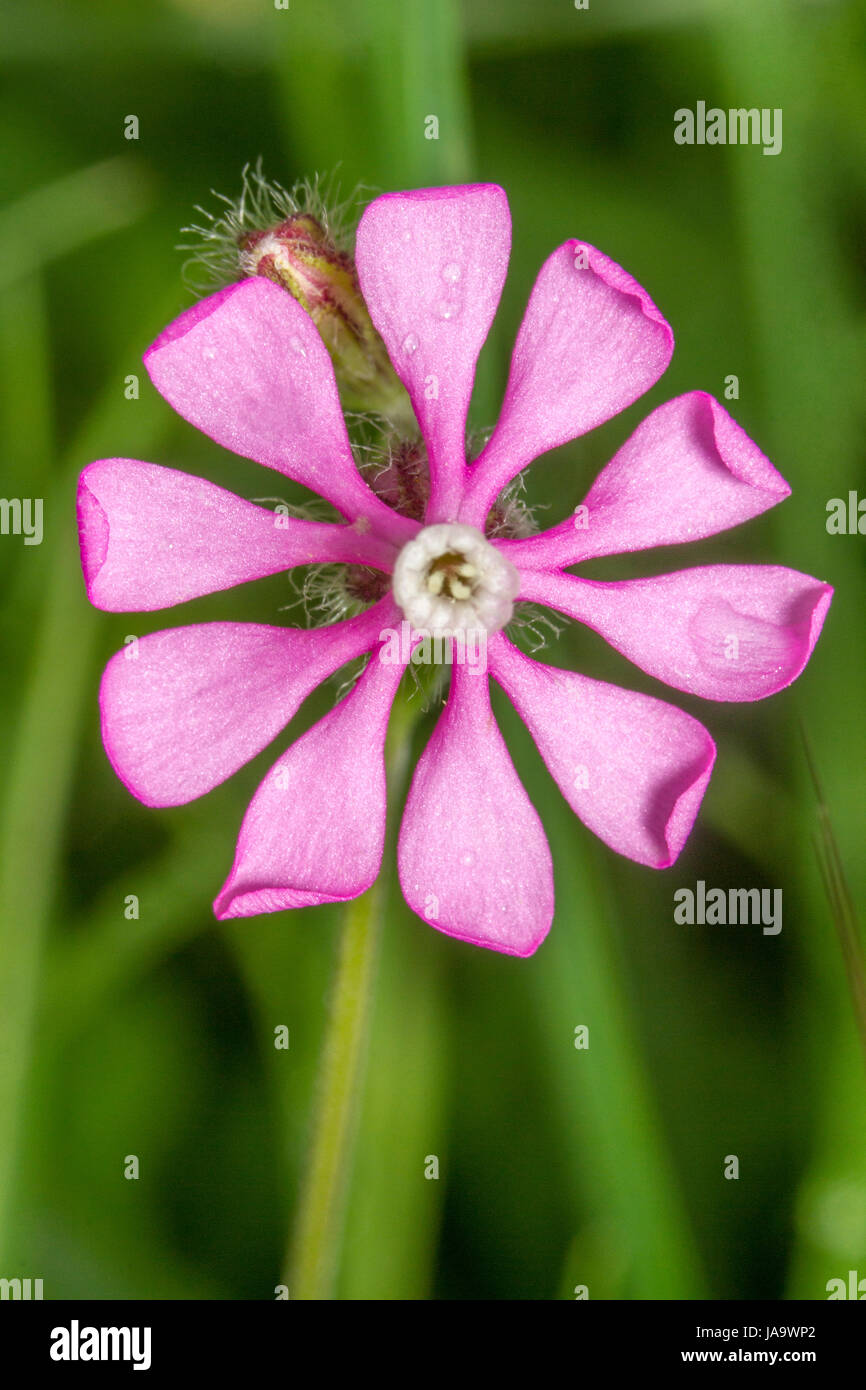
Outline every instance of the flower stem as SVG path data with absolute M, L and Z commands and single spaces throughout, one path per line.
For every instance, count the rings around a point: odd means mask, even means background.
M 374 885 L 367 893 L 347 905 L 332 999 L 330 1018 L 321 1063 L 308 1168 L 301 1193 L 297 1226 L 287 1281 L 292 1299 L 321 1300 L 331 1298 L 341 1233 L 344 1202 L 353 1141 L 365 1041 L 369 1023 L 381 925 L 379 885 Z
M 317 1087 L 307 1170 L 302 1184 L 295 1229 L 285 1279 L 291 1299 L 327 1300 L 333 1297 L 342 1236 L 345 1201 L 353 1159 L 359 1098 L 363 1082 L 366 1044 L 373 1007 L 373 995 L 389 880 L 384 869 L 376 883 L 362 896 L 347 903 Z M 405 697 L 398 692 L 389 727 L 386 760 L 390 803 L 394 803 L 406 772 L 412 718 Z M 393 845 L 386 845 L 385 862 L 391 862 Z

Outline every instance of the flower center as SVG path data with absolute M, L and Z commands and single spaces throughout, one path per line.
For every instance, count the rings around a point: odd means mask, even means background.
M 439 523 L 422 529 L 413 540 L 403 547 L 396 561 L 393 578 L 394 597 L 413 628 L 432 632 L 480 630 L 496 632 L 510 621 L 519 587 L 519 577 L 514 565 L 475 528 L 458 523 Z

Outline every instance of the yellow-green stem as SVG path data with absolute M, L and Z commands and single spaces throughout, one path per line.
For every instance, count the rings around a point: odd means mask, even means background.
M 365 1055 L 387 893 L 387 872 L 383 872 L 370 890 L 346 905 L 329 1017 L 318 1079 L 308 1163 L 301 1190 L 294 1236 L 285 1279 L 291 1299 L 327 1300 L 333 1297 L 344 1221 L 345 1200 L 352 1163 L 359 1101 L 363 1081 Z M 390 800 L 393 804 L 406 772 L 412 717 L 403 694 L 398 694 L 390 721 L 386 759 Z M 386 850 L 386 864 L 393 858 L 390 845 Z
M 287 1281 L 291 1299 L 325 1300 L 332 1296 L 343 1217 L 343 1212 L 368 1027 L 382 920 L 379 886 L 375 885 L 367 893 L 347 905 L 326 1040 L 321 1063 L 308 1168 L 301 1193 L 298 1221 Z

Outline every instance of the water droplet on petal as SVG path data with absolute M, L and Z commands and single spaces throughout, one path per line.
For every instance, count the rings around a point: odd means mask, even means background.
M 216 350 L 212 347 L 205 347 L 202 352 L 203 358 L 208 361 L 213 360 L 216 356 Z
M 472 852 L 467 852 L 462 856 L 462 860 L 463 864 L 469 866 L 473 864 L 475 856 Z
M 459 312 L 459 306 L 454 300 L 444 300 L 437 306 L 437 312 L 439 317 L 444 320 L 449 320 L 457 316 Z
M 293 335 L 290 340 L 290 345 L 294 352 L 300 356 L 306 358 L 307 354 L 305 346 L 299 336 Z
M 416 334 L 409 332 L 402 341 L 402 348 L 405 353 L 410 354 L 414 353 L 417 349 L 419 345 L 419 341 Z
M 458 282 L 461 276 L 461 267 L 456 262 L 452 262 L 445 265 L 442 271 L 442 277 L 447 283 L 454 284 Z

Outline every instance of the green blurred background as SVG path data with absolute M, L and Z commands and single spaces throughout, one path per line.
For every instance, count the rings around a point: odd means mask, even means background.
M 125 454 L 185 468 L 255 498 L 284 488 L 252 464 L 224 453 L 172 414 L 140 368 L 141 351 L 189 300 L 175 243 L 212 188 L 234 196 L 248 159 L 283 183 L 337 166 L 344 191 L 476 180 L 501 182 L 511 199 L 515 247 L 501 311 L 482 357 L 472 423 L 494 422 L 519 317 L 541 260 L 569 235 L 590 240 L 636 275 L 674 326 L 678 349 L 663 382 L 616 420 L 535 466 L 528 492 L 556 520 L 580 500 L 596 472 L 652 406 L 692 387 L 722 395 L 729 373 L 741 381 L 733 412 L 794 487 L 778 511 L 713 541 L 593 566 L 610 577 L 734 559 L 787 564 L 833 582 L 838 593 L 812 663 L 796 686 L 760 705 L 713 705 L 672 694 L 712 730 L 720 755 L 699 822 L 678 866 L 658 875 L 612 855 L 572 817 L 505 701 L 496 704 L 513 757 L 548 830 L 556 861 L 557 913 L 549 941 L 527 962 L 454 943 L 419 922 L 390 888 L 337 1296 L 349 1299 L 486 1299 L 613 1298 L 825 1298 L 828 1279 L 866 1272 L 866 1086 L 851 992 L 813 841 L 819 818 L 799 728 L 807 727 L 854 900 L 864 896 L 864 538 L 826 534 L 826 501 L 865 488 L 863 387 L 866 343 L 866 20 L 858 5 L 718 0 L 593 0 L 584 12 L 564 0 L 294 0 L 282 11 L 269 0 L 35 0 L 1 5 L 0 450 L 3 495 L 46 498 L 43 545 L 3 536 L 0 1008 L 0 1276 L 43 1277 L 46 1297 L 272 1299 L 295 1209 L 341 913 L 330 907 L 218 925 L 210 914 L 247 800 L 289 735 L 200 803 L 166 812 L 143 809 L 113 776 L 100 746 L 96 699 L 100 668 L 126 636 L 208 618 L 286 621 L 284 576 L 155 615 L 103 616 L 85 603 L 73 524 L 74 478 L 91 458 Z M 751 147 L 677 147 L 672 113 L 697 104 L 783 108 L 784 150 L 774 159 Z M 782 887 L 785 928 L 676 926 L 672 893 L 701 877 L 711 886 Z M 549 646 L 548 660 L 657 694 L 666 693 L 587 631 L 572 627 Z M 307 704 L 292 734 L 328 708 L 331 690 Z M 124 399 L 124 378 L 141 375 L 140 400 Z M 424 1180 L 425 1156 L 439 1156 L 439 1181 Z M 124 140 L 126 115 L 139 116 L 139 141 Z M 127 1154 L 139 1156 L 140 1179 L 123 1179 Z M 578 1024 L 590 1026 L 589 1051 L 573 1047 Z M 291 1029 L 288 1052 L 273 1047 L 277 1025 Z M 439 116 L 439 141 L 423 138 L 428 114 Z M 125 920 L 126 895 L 139 896 L 140 919 Z M 739 1180 L 722 1176 L 730 1154 L 739 1156 Z

